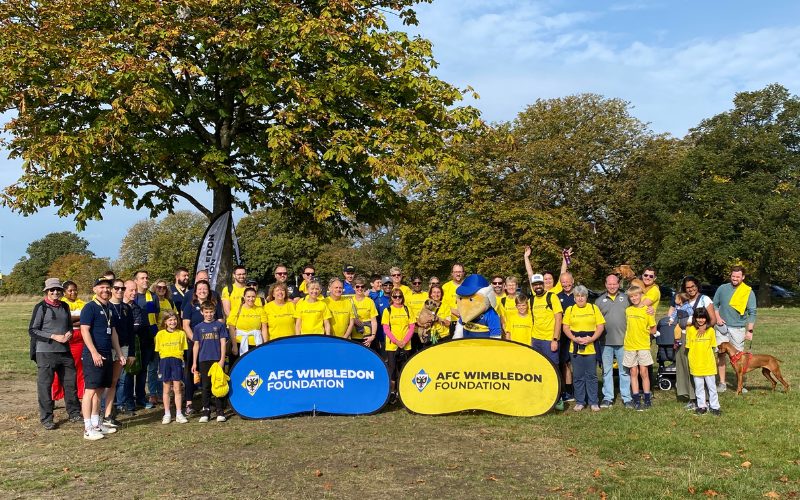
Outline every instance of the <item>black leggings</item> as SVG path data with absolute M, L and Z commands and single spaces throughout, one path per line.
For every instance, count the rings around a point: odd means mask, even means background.
M 224 410 L 224 398 L 218 398 L 213 395 L 211 389 L 211 378 L 208 374 L 210 368 L 217 361 L 200 361 L 198 370 L 200 372 L 202 388 L 203 415 L 210 416 L 211 410 L 210 406 L 213 398 L 213 401 L 217 415 L 221 415 Z

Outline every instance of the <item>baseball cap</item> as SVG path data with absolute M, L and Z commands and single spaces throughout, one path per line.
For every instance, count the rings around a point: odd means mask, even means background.
M 534 274 L 531 278 L 531 283 L 535 283 L 539 282 L 543 283 L 544 282 L 544 278 L 542 274 Z
M 355 267 L 353 265 L 349 264 L 343 267 L 343 272 L 352 273 L 356 272 L 355 271 Z
M 382 279 L 382 284 L 387 284 L 387 283 L 391 284 L 392 282 L 392 281 L 391 277 L 387 276 L 384 276 Z
M 113 286 L 113 282 L 111 279 L 103 278 L 105 277 L 101 277 L 96 280 L 95 281 L 93 286 L 99 286 L 97 285 L 105 284 L 109 286 Z

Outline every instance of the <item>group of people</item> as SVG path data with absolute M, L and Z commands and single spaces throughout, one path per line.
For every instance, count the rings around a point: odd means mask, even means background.
M 244 266 L 235 266 L 231 282 L 219 293 L 211 288 L 206 270 L 197 272 L 191 287 L 187 268 L 177 268 L 172 284 L 160 279 L 151 284 L 148 272 L 138 270 L 130 280 L 119 279 L 110 272 L 95 282 L 91 301 L 80 301 L 76 284 L 49 277 L 44 285 L 44 299 L 35 306 L 30 323 L 31 356 L 37 363 L 40 419 L 45 429 L 54 429 L 53 402 L 63 396 L 70 422 L 84 422 L 84 438 L 99 440 L 120 428 L 119 415 L 164 404 L 163 424 L 174 422 L 185 423 L 194 412 L 202 423 L 210 421 L 213 406 L 216 421 L 225 422 L 225 400 L 212 395 L 213 376 L 223 373 L 237 357 L 266 341 L 294 335 L 319 334 L 348 338 L 376 351 L 385 360 L 391 379 L 392 400 L 396 399 L 396 380 L 406 358 L 415 351 L 458 337 L 462 326 L 457 298 L 464 294 L 465 268 L 459 263 L 452 265 L 450 281 L 414 276 L 406 284 L 402 270 L 394 266 L 386 276 L 359 277 L 352 265 L 344 265 L 342 276 L 328 280 L 325 294 L 312 265 L 304 266 L 299 286 L 289 283 L 287 266 L 275 266 L 273 283 L 263 294 Z M 619 364 L 619 392 L 623 406 L 643 410 L 652 406 L 650 377 L 651 347 L 660 295 L 654 268 L 645 269 L 640 279 L 623 292 L 618 275 L 607 275 L 604 292 L 591 305 L 587 287 L 576 285 L 568 268 L 572 252 L 565 249 L 558 280 L 553 272 L 535 273 L 530 264 L 530 247 L 523 254 L 530 287 L 527 291 L 515 276 L 493 276 L 490 282 L 495 314 L 500 320 L 479 334 L 528 344 L 559 367 L 565 389 L 555 409 L 574 399 L 576 411 L 588 407 L 596 411 L 614 404 L 613 361 Z M 689 276 L 681 283 L 684 300 L 670 306 L 669 317 L 679 308 L 692 317 L 688 322 L 676 322 L 678 395 L 687 399 L 687 407 L 700 413 L 720 411 L 717 393 L 725 388 L 725 359 L 715 357 L 714 349 L 724 340 L 741 350 L 745 339 L 752 337 L 756 311 L 754 293 L 743 283 L 744 269 L 732 269 L 729 283 L 720 287 L 713 299 L 700 294 L 698 280 Z M 598 394 L 597 364 L 602 365 L 602 400 Z

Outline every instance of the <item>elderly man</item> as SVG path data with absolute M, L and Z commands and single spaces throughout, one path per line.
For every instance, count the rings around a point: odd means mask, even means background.
M 32 351 L 37 365 L 37 389 L 40 420 L 45 430 L 52 430 L 56 427 L 53 418 L 52 384 L 56 373 L 63 384 L 66 408 L 71 422 L 81 422 L 81 409 L 77 394 L 76 381 L 76 368 L 69 346 L 69 342 L 73 335 L 71 318 L 69 306 L 62 302 L 63 286 L 59 278 L 48 278 L 44 285 L 44 299 L 34 307 L 29 327 Z
M 619 277 L 613 273 L 606 277 L 605 283 L 606 291 L 597 298 L 595 304 L 602 314 L 606 321 L 605 328 L 605 339 L 602 351 L 603 385 L 603 397 L 600 408 L 608 408 L 613 404 L 614 398 L 613 363 L 615 356 L 617 360 L 620 390 L 623 405 L 627 408 L 633 408 L 633 404 L 630 389 L 630 381 L 629 376 L 622 364 L 624 353 L 624 341 L 627 323 L 625 310 L 630 304 L 626 294 L 619 291 L 620 285 Z
M 744 268 L 740 266 L 733 266 L 729 275 L 730 282 L 719 287 L 714 295 L 713 304 L 716 317 L 716 327 L 717 345 L 723 342 L 728 342 L 740 351 L 744 351 L 744 340 L 752 340 L 757 308 L 756 297 L 751 287 L 744 283 Z M 717 392 L 724 392 L 726 388 L 726 357 L 720 352 L 717 363 L 720 380 Z M 768 286 L 764 282 L 761 286 Z

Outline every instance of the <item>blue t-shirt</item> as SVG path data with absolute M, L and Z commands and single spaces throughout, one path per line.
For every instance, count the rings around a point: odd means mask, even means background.
M 191 295 L 189 295 L 190 289 L 183 293 L 180 292 L 174 283 L 170 287 L 172 298 L 175 308 L 178 312 L 182 314 L 184 302 L 191 300 Z
M 562 306 L 562 310 L 565 311 L 569 307 L 575 305 L 574 294 L 570 293 L 569 295 L 562 291 L 557 294 Z M 566 337 L 565 335 L 561 337 Z
M 102 305 L 94 300 L 87 303 L 83 308 L 80 315 L 80 324 L 89 326 L 90 335 L 96 349 L 100 354 L 110 355 L 113 349 L 112 340 L 111 329 L 117 326 L 110 304 Z M 84 351 L 88 353 L 88 348 L 84 345 Z
M 378 323 L 378 327 L 376 337 L 377 340 L 383 340 L 385 337 L 381 323 L 383 311 L 389 307 L 390 307 L 390 301 L 389 297 L 385 295 L 380 295 L 377 299 L 373 299 L 378 313 L 377 319 Z
M 209 361 L 219 361 L 221 357 L 221 350 L 220 339 L 229 339 L 228 331 L 224 324 L 218 320 L 209 323 L 201 322 L 192 328 L 194 341 L 200 343 L 198 355 L 198 362 Z
M 200 304 L 194 304 L 187 294 L 181 315 L 182 320 L 190 320 L 190 329 L 194 330 L 194 327 L 204 321 L 202 313 L 200 308 Z M 215 319 L 220 320 L 224 318 L 223 310 L 221 305 L 221 301 L 216 301 Z
M 353 295 L 355 294 L 355 290 L 352 284 L 348 283 L 347 281 L 343 281 L 343 294 L 348 295 Z

